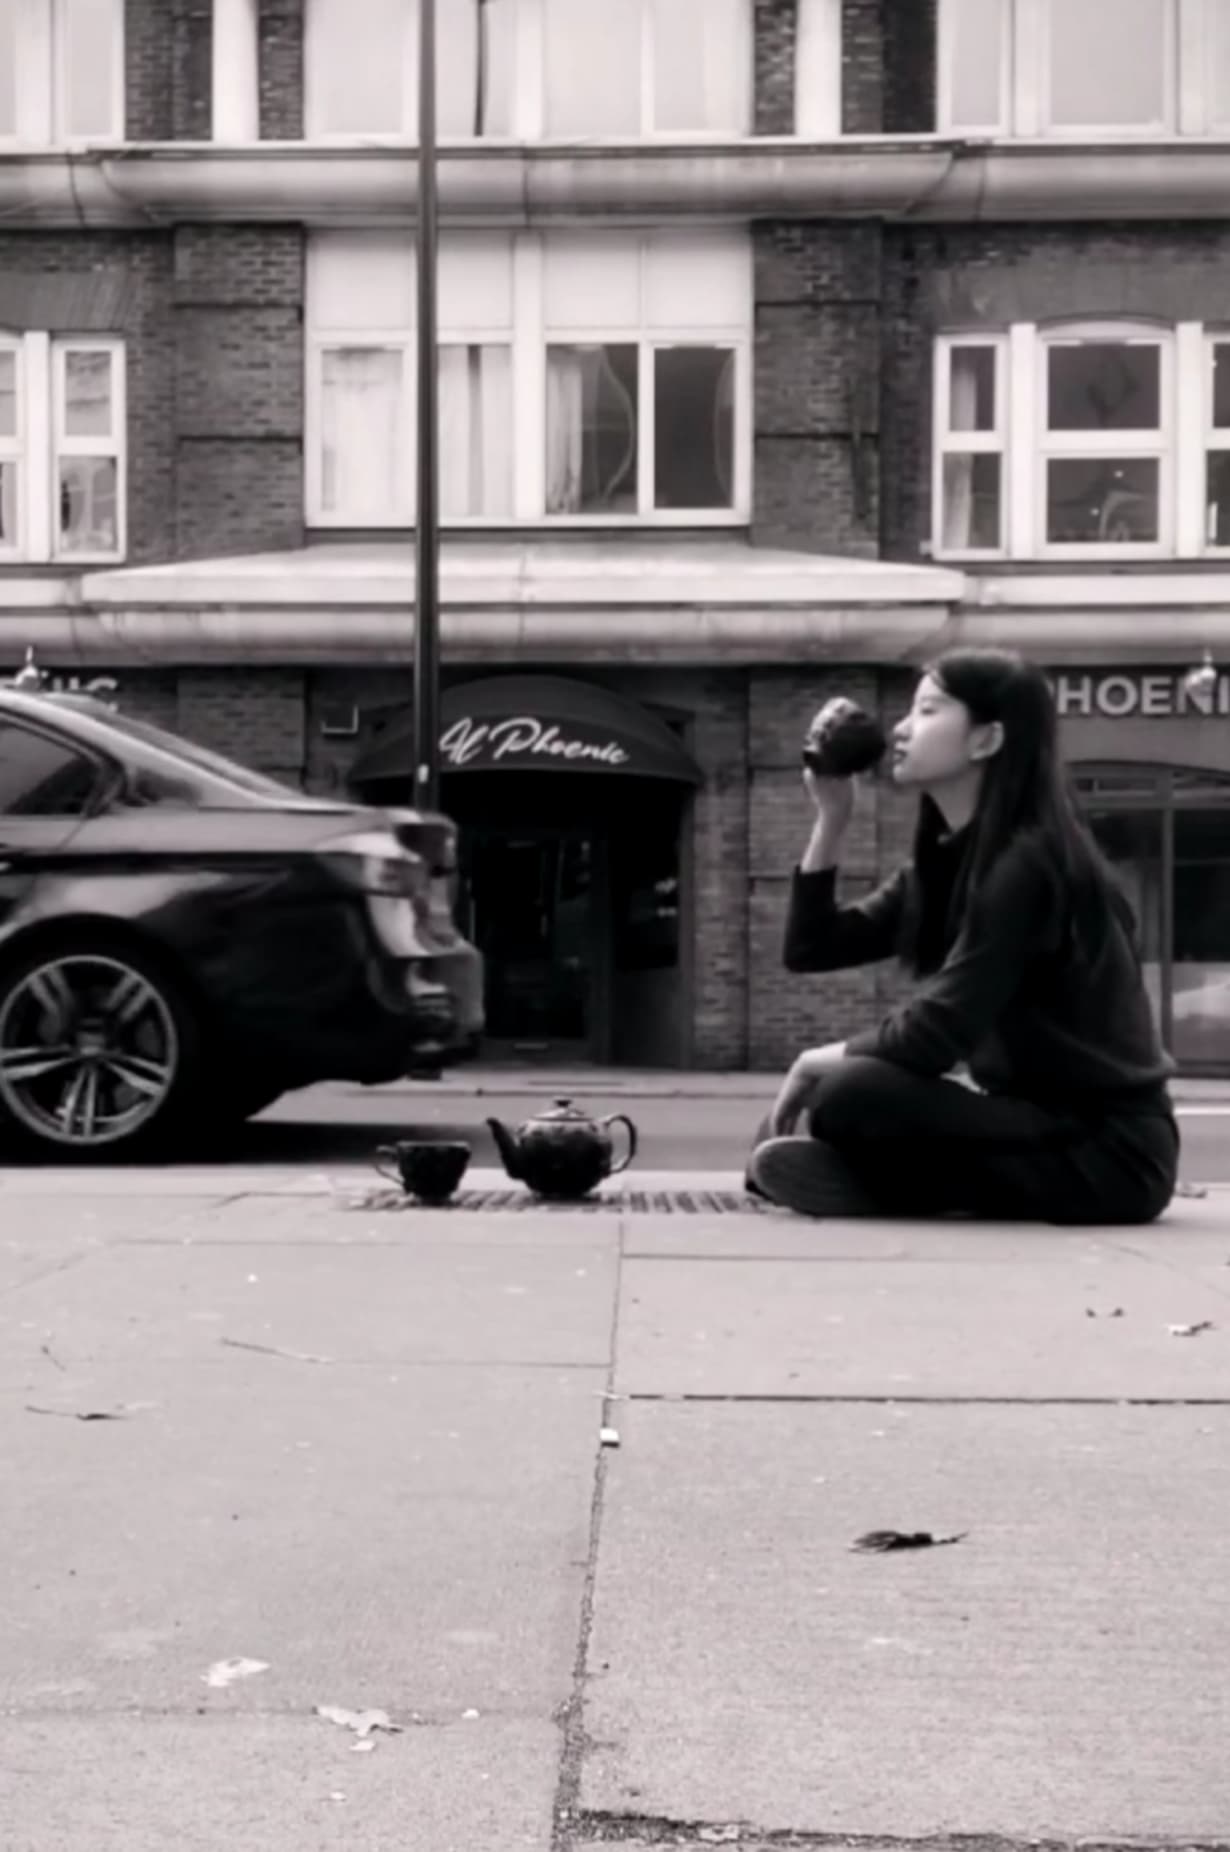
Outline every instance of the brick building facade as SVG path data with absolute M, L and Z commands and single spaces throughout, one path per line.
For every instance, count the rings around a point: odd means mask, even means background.
M 838 688 L 893 717 L 927 655 L 962 639 L 1026 647 L 1059 677 L 1070 748 L 1106 842 L 1133 882 L 1164 1027 L 1185 1066 L 1230 1069 L 1230 749 L 1224 685 L 1206 714 L 1176 692 L 1188 666 L 1227 652 L 1230 539 L 1230 243 L 1223 217 L 1219 13 L 1209 0 L 1154 0 L 1156 47 L 1082 7 L 1022 0 L 980 13 L 974 0 L 680 0 L 675 29 L 708 39 L 699 90 L 674 77 L 663 7 L 564 0 L 441 0 L 441 328 L 447 485 L 443 573 L 445 680 L 459 702 L 476 679 L 541 675 L 620 698 L 674 729 L 696 772 L 676 789 L 562 771 L 445 777 L 486 874 L 534 868 L 556 897 L 510 952 L 490 918 L 490 956 L 521 973 L 497 1008 L 501 1046 L 642 1064 L 775 1068 L 804 1040 L 861 1027 L 901 989 L 888 968 L 809 982 L 783 973 L 778 956 L 786 880 L 806 825 L 796 774 L 799 738 L 814 706 Z M 383 738 L 412 689 L 412 307 L 414 161 L 408 38 L 389 52 L 393 87 L 351 73 L 336 47 L 363 30 L 360 0 L 117 0 L 97 95 L 63 76 L 80 65 L 60 0 L 20 0 L 11 98 L 0 73 L 0 667 L 31 647 L 58 674 L 117 679 L 122 704 L 316 791 L 338 790 Z M 857 892 L 905 851 L 912 819 L 889 789 L 866 791 L 845 876 Z M 632 867 L 651 812 L 676 818 L 674 864 Z M 553 1017 L 530 992 L 569 958 L 579 969 Z M 566 944 L 546 917 L 572 879 L 583 925 Z M 1098 70 L 1096 109 L 1078 91 L 1084 67 Z

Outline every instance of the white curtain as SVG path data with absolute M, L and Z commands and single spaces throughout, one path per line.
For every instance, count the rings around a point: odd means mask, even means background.
M 751 120 L 752 0 L 642 0 L 649 7 L 653 94 L 652 128 L 662 132 L 750 132 Z
M 440 509 L 444 520 L 478 516 L 499 516 L 512 514 L 512 424 L 510 351 L 507 346 L 447 345 L 439 349 Z
M 0 137 L 15 135 L 17 123 L 17 10 L 20 0 L 0 0 Z
M 1007 0 L 942 0 L 947 58 L 947 118 L 941 126 L 954 129 L 989 130 L 1004 127 L 1005 103 L 1003 88 L 1006 43 L 1009 21 Z
M 1211 128 L 1223 131 L 1230 122 L 1230 4 L 1225 0 L 1210 0 L 1211 14 L 1209 25 L 1206 77 L 1209 123 Z
M 641 119 L 641 59 L 643 0 L 544 0 L 546 135 L 589 138 L 639 135 Z
M 578 513 L 582 505 L 584 446 L 585 357 L 581 352 L 564 348 L 550 348 L 547 355 L 546 398 L 546 510 L 548 514 Z
M 17 462 L 0 458 L 0 546 L 13 547 L 17 541 Z
M 60 127 L 74 136 L 107 136 L 122 132 L 123 125 L 115 120 L 116 66 L 120 45 L 119 23 L 122 10 L 111 0 L 61 0 L 56 11 L 62 38 L 63 95 Z
M 308 138 L 332 135 L 400 135 L 405 129 L 408 25 L 405 0 L 306 0 L 305 83 L 305 130 Z
M 1056 127 L 1145 127 L 1164 122 L 1167 116 L 1165 45 L 1172 0 L 1115 0 L 1109 8 L 1106 0 L 1049 0 L 1049 119 Z
M 350 347 L 325 350 L 321 360 L 321 511 L 361 526 L 405 522 L 409 517 L 406 462 L 409 425 L 404 404 L 403 356 L 400 350 Z

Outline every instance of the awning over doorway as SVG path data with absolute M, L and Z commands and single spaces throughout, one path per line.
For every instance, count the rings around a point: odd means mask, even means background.
M 668 725 L 641 705 L 595 684 L 560 676 L 507 675 L 480 679 L 447 689 L 441 698 L 440 765 L 444 773 L 494 771 L 554 771 L 658 778 L 693 785 L 701 783 L 701 770 Z M 414 775 L 414 743 L 412 722 L 395 724 L 360 755 L 349 776 L 355 786 Z

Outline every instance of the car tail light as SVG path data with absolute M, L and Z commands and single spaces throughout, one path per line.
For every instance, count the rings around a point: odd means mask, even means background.
M 386 950 L 400 960 L 431 955 L 432 876 L 422 858 L 401 844 L 391 833 L 364 832 L 330 842 L 322 852 L 322 859 L 340 881 L 363 895 L 372 927 Z
M 391 834 L 368 832 L 337 839 L 326 845 L 322 853 L 323 859 L 344 883 L 366 894 L 412 900 L 426 897 L 431 883 L 430 871 L 421 857 L 405 847 Z

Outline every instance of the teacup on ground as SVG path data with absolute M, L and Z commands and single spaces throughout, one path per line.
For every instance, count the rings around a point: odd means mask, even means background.
M 459 1185 L 471 1159 L 471 1147 L 464 1142 L 436 1140 L 408 1140 L 377 1148 L 373 1162 L 378 1173 L 399 1184 L 406 1193 L 425 1203 L 439 1204 L 448 1201 Z

